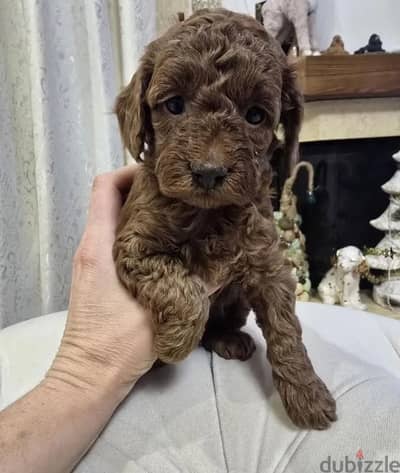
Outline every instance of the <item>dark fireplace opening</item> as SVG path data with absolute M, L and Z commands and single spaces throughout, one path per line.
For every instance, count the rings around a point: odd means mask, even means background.
M 375 246 L 385 235 L 370 226 L 369 221 L 379 216 L 389 205 L 389 196 L 382 191 L 381 186 L 392 177 L 396 169 L 392 155 L 400 149 L 400 137 L 391 138 L 363 139 L 302 143 L 300 151 L 301 159 L 311 162 L 315 169 L 316 205 L 308 204 L 305 199 L 306 177 L 301 171 L 295 190 L 299 198 L 298 207 L 303 219 L 303 231 L 306 237 L 312 284 L 315 288 L 329 268 L 337 249 L 350 245 L 361 248 Z

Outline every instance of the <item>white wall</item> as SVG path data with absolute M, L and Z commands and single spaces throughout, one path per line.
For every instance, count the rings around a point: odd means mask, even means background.
M 317 28 L 317 32 L 322 50 L 327 48 L 335 34 L 341 34 L 348 50 L 352 52 L 367 43 L 370 35 L 378 32 L 384 43 L 384 48 L 389 51 L 400 50 L 400 0 L 319 0 Z M 232 10 L 254 15 L 256 0 L 223 0 L 222 3 L 224 7 Z
M 324 49 L 329 46 L 332 37 L 336 34 L 342 35 L 347 49 L 351 52 L 366 44 L 371 34 L 376 33 L 380 35 L 384 43 L 383 47 L 389 51 L 400 50 L 400 0 L 319 0 L 317 30 L 321 48 Z

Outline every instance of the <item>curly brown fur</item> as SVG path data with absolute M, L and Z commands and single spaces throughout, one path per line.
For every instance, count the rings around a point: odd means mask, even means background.
M 294 313 L 295 285 L 281 251 L 273 220 L 269 193 L 271 178 L 270 157 L 277 144 L 275 133 L 279 123 L 284 127 L 287 162 L 295 157 L 303 104 L 294 77 L 279 46 L 255 19 L 222 10 L 203 10 L 170 30 L 160 39 L 150 44 L 134 77 L 118 98 L 116 108 L 124 141 L 133 156 L 144 162 L 122 212 L 113 254 L 121 281 L 142 304 L 150 310 L 154 324 L 156 349 L 160 360 L 170 363 L 182 360 L 203 340 L 204 346 L 227 358 L 247 359 L 255 349 L 254 342 L 240 331 L 252 306 L 266 340 L 275 384 L 291 419 L 301 427 L 326 428 L 335 418 L 335 403 L 324 384 L 315 373 L 302 342 L 300 325 Z M 255 124 L 248 123 L 248 109 L 255 106 L 262 108 L 261 122 Z M 209 302 L 205 285 L 224 288 Z M 218 181 L 198 181 L 210 170 L 218 173 Z M 178 96 L 181 107 L 172 114 L 169 99 Z

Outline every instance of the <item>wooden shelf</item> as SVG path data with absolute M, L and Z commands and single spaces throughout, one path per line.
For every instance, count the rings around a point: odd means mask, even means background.
M 381 54 L 331 56 L 327 55 L 303 57 L 296 62 L 298 72 L 299 82 L 304 94 L 306 101 L 355 98 L 388 97 L 400 96 L 400 54 Z

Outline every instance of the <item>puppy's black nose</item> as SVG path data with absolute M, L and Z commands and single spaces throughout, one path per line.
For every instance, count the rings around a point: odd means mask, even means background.
M 199 165 L 197 166 L 192 166 L 192 176 L 194 183 L 206 190 L 211 190 L 217 187 L 222 184 L 227 174 L 227 170 L 222 167 L 215 167 L 204 165 Z

